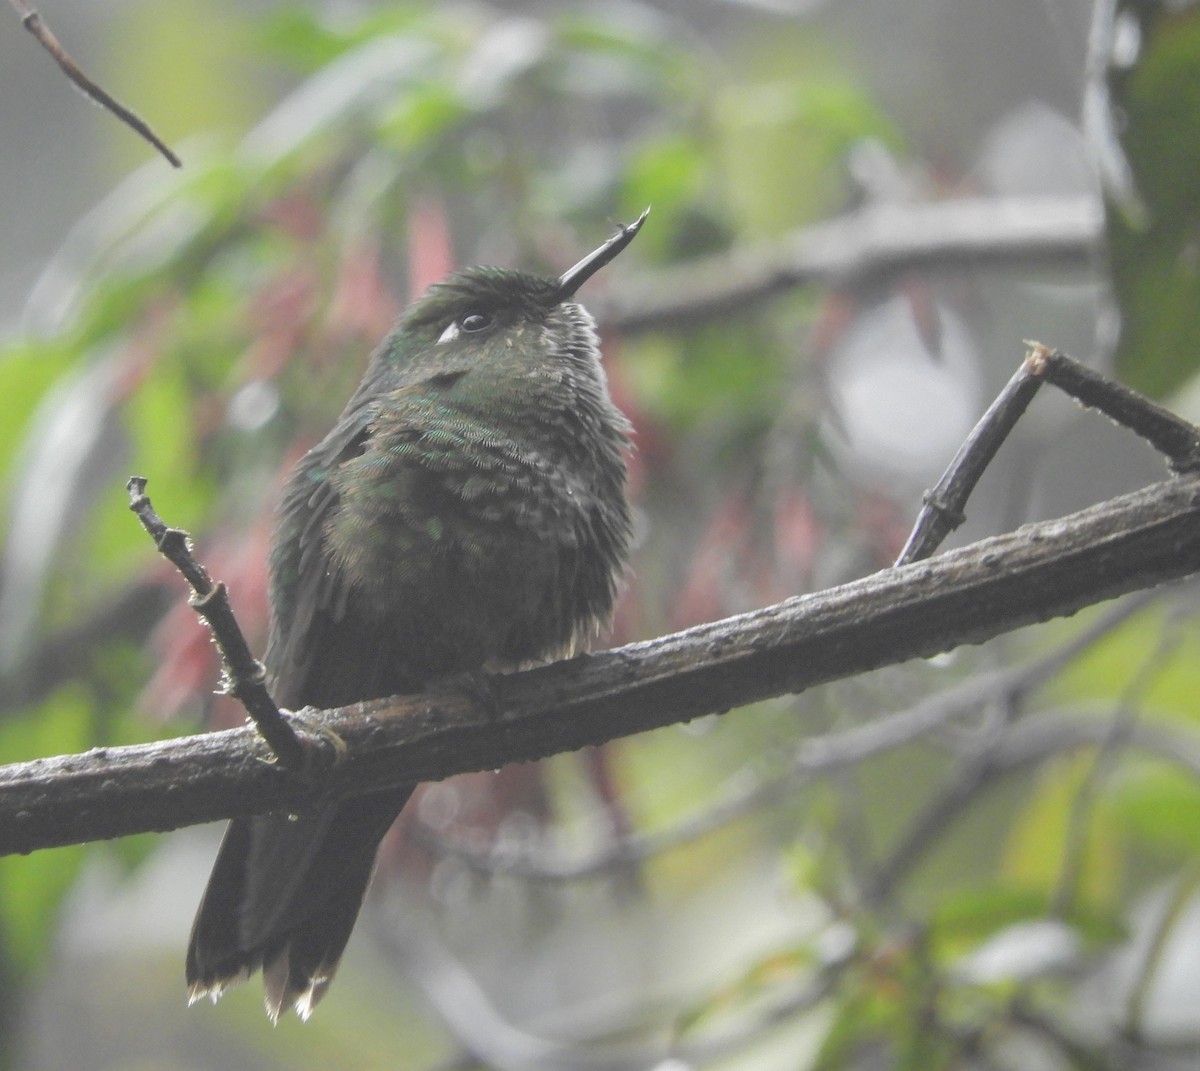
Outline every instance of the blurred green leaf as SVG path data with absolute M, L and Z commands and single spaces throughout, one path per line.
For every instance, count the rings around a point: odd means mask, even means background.
M 637 339 L 629 344 L 630 356 L 625 366 L 645 407 L 682 435 L 702 425 L 710 434 L 720 429 L 720 437 L 731 452 L 747 452 L 747 438 L 762 431 L 768 413 L 781 388 L 778 355 L 762 324 L 751 318 L 739 317 L 733 322 L 701 328 L 686 336 L 655 335 Z
M 1081 786 L 1093 770 L 1094 757 L 1086 755 L 1049 762 L 1039 773 L 1035 790 L 1028 796 L 1003 848 L 1003 876 L 1006 883 L 1048 893 L 1055 890 L 1062 876 L 1071 844 L 1069 836 L 1074 830 L 1075 807 L 1079 804 Z M 1121 841 L 1108 816 L 1103 798 L 1093 805 L 1082 828 L 1082 863 L 1072 901 L 1100 905 L 1109 904 L 1117 894 L 1123 856 Z
M 382 142 L 397 153 L 398 160 L 409 154 L 424 153 L 439 139 L 447 136 L 455 126 L 469 117 L 471 112 L 456 92 L 449 86 L 436 84 L 416 87 L 398 97 L 392 104 L 386 117 L 378 128 Z M 405 159 L 405 166 L 409 168 L 417 166 L 418 160 Z
M 829 74 L 822 76 L 818 71 L 801 77 L 726 87 L 716 101 L 715 120 L 727 200 L 740 229 L 750 239 L 777 238 L 789 230 L 828 215 L 842 207 L 849 192 L 845 163 L 847 153 L 858 140 L 877 137 L 893 145 L 899 140 L 884 115 L 861 87 Z
M 1136 682 L 1136 707 L 1143 715 L 1172 717 L 1194 724 L 1200 716 L 1194 697 L 1200 693 L 1200 628 L 1192 621 L 1181 618 L 1170 604 L 1159 604 L 1146 609 L 1107 634 L 1068 664 L 1046 687 L 1055 701 L 1069 703 L 1112 701 L 1125 695 Z M 1074 625 L 1062 622 L 1045 627 L 1041 637 L 1068 635 Z M 1154 674 L 1145 681 L 1138 676 L 1141 668 L 1153 663 Z M 1104 612 L 1102 608 L 1086 612 L 1080 620 L 1087 621 Z
M 368 10 L 358 10 L 349 16 L 325 6 L 290 4 L 280 6 L 255 24 L 255 37 L 268 54 L 286 61 L 300 71 L 314 72 L 329 64 L 344 52 L 362 43 L 387 34 L 416 30 L 427 15 L 423 4 L 389 5 Z
M 1200 851 L 1200 791 L 1194 775 L 1164 765 L 1141 762 L 1128 765 L 1114 784 L 1113 813 L 1142 848 L 1158 855 L 1170 869 L 1178 860 L 1195 858 Z
M 0 361 L 0 398 L 4 398 L 4 411 L 8 418 L 0 421 L 0 470 L 11 478 L 11 471 L 23 437 L 28 430 L 27 419 L 36 409 L 46 392 L 69 367 L 75 356 L 69 348 L 46 341 L 24 339 L 7 345 Z
M 1114 69 L 1110 77 L 1111 94 L 1118 112 L 1121 142 L 1133 175 L 1142 212 L 1131 215 L 1111 205 L 1108 220 L 1111 271 L 1123 325 L 1117 366 L 1123 378 L 1138 389 L 1159 398 L 1177 389 L 1200 369 L 1200 261 L 1195 250 L 1200 237 L 1200 189 L 1195 178 L 1200 172 L 1200 8 L 1141 2 L 1121 4 L 1122 15 L 1140 28 L 1139 54 L 1131 66 Z
M 173 144 L 193 132 L 236 132 L 245 127 L 262 106 L 265 84 L 257 79 L 233 76 L 246 70 L 248 22 L 239 5 L 225 5 L 221 18 L 212 18 L 210 6 L 200 0 L 176 0 L 168 5 L 149 0 L 134 0 L 112 13 L 112 20 L 120 26 L 112 40 L 155 41 L 155 47 L 122 50 L 119 63 L 112 65 L 112 88 L 120 99 L 154 101 L 153 120 L 161 126 L 162 134 Z M 126 164 L 145 159 L 145 149 L 130 138 L 111 138 L 108 143 Z M 181 149 L 186 164 L 190 153 Z M 196 33 L 197 25 L 205 28 L 203 33 Z
M 931 918 L 931 937 L 940 959 L 947 961 L 962 955 L 981 944 L 996 933 L 1016 923 L 1047 918 L 1053 907 L 1048 889 L 997 883 L 952 890 L 940 900 Z M 1089 911 L 1086 904 L 1081 908 L 1075 905 L 1069 916 L 1069 923 L 1096 948 L 1122 937 L 1124 933 L 1115 916 Z

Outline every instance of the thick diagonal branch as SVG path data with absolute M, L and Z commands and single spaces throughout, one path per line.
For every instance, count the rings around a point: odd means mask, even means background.
M 298 809 L 322 795 L 340 795 L 535 759 L 705 715 L 971 643 L 1200 570 L 1200 477 L 1184 475 L 1056 521 L 1036 524 L 909 566 L 886 570 L 855 582 L 673 635 L 497 679 L 498 710 L 484 710 L 463 695 L 436 694 L 361 704 L 319 716 L 347 745 L 346 758 L 316 782 L 303 780 L 268 761 L 268 748 L 252 729 L 239 729 L 144 746 L 108 749 L 0 768 L 0 854 L 181 826 L 272 809 Z

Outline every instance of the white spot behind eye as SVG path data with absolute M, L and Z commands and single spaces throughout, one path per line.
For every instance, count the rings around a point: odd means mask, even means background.
M 454 321 L 447 326 L 438 339 L 436 344 L 442 344 L 450 342 L 458 338 L 460 333 L 460 328 L 458 322 Z

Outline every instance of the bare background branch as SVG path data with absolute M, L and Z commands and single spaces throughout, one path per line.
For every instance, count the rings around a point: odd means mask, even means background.
M 39 13 L 23 0 L 9 0 L 21 19 L 24 26 L 52 57 L 69 80 L 90 99 L 111 113 L 151 145 L 175 168 L 182 168 L 182 161 L 145 120 L 123 105 L 85 74 L 59 41 Z
M 1032 196 L 1028 197 L 957 198 L 933 203 L 875 204 L 831 220 L 803 228 L 776 241 L 692 260 L 685 265 L 657 270 L 652 278 L 634 279 L 616 289 L 607 311 L 607 323 L 624 333 L 663 329 L 722 319 L 798 286 L 814 283 L 847 285 L 907 270 L 924 269 L 936 275 L 989 266 L 1006 266 L 1026 271 L 1040 267 L 1084 267 L 1100 255 L 1104 209 L 1094 196 Z

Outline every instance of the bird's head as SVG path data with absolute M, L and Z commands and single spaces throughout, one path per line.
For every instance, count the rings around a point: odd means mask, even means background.
M 436 284 L 406 311 L 380 354 L 396 385 L 432 382 L 450 385 L 476 369 L 490 368 L 498 375 L 520 375 L 522 367 L 533 369 L 557 361 L 597 362 L 599 356 L 592 317 L 573 298 L 580 286 L 630 244 L 647 217 L 648 209 L 634 223 L 621 227 L 611 238 L 558 278 L 493 267 L 472 267 L 459 272 Z

